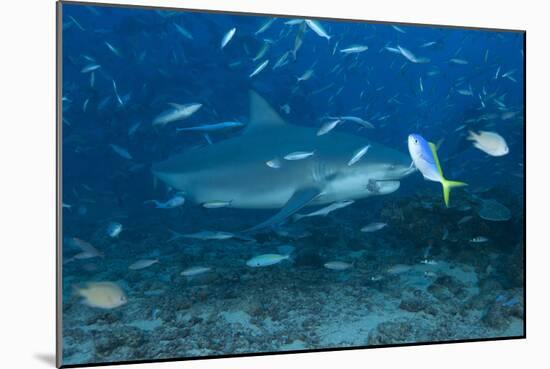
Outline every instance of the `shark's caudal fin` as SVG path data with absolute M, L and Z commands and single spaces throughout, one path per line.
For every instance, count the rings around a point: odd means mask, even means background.
M 287 124 L 280 116 L 259 94 L 251 90 L 249 92 L 250 103 L 249 118 L 249 122 L 246 129 L 246 132 L 268 126 L 283 126 Z
M 447 208 L 448 206 L 449 208 L 449 202 L 450 190 L 455 187 L 467 186 L 467 184 L 463 182 L 447 180 L 443 178 L 441 182 L 443 190 L 444 201 Z
M 463 182 L 455 181 L 448 180 L 444 178 L 440 163 L 437 152 L 437 146 L 429 141 L 429 145 L 433 155 L 437 169 L 441 177 L 441 181 L 440 182 L 442 186 L 444 200 L 446 207 L 449 207 L 450 190 L 455 187 L 467 186 L 467 184 Z
M 276 225 L 284 221 L 284 220 L 298 211 L 309 203 L 322 192 L 317 188 L 306 188 L 301 190 L 296 191 L 293 196 L 289 199 L 283 208 L 276 214 L 272 217 L 261 223 L 251 228 L 244 231 L 246 233 L 253 232 L 269 227 Z

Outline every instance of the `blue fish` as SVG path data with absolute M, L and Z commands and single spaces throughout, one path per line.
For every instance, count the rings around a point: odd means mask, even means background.
M 177 128 L 176 130 L 177 132 L 184 131 L 217 131 L 226 129 L 230 128 L 241 127 L 245 124 L 238 122 L 223 122 L 221 123 L 211 124 L 207 125 L 193 126 L 195 127 Z
M 502 304 L 502 306 L 507 307 L 511 307 L 519 303 L 519 301 L 517 297 L 513 297 L 513 298 Z
M 421 136 L 417 134 L 410 134 L 408 137 L 408 147 L 410 155 L 416 168 L 421 172 L 425 179 L 432 181 L 441 183 L 443 190 L 444 201 L 446 206 L 449 207 L 449 200 L 450 190 L 455 187 L 466 186 L 467 184 L 463 182 L 448 180 L 444 178 L 440 163 L 438 158 L 436 145 L 427 141 Z

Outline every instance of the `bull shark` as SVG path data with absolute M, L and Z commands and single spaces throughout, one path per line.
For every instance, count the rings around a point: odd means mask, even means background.
M 230 203 L 232 208 L 255 209 L 279 209 L 272 217 L 243 232 L 253 232 L 280 224 L 287 218 L 306 206 L 321 205 L 339 201 L 356 200 L 368 197 L 392 193 L 398 189 L 402 178 L 415 171 L 409 156 L 390 148 L 351 134 L 332 132 L 327 135 L 317 136 L 315 128 L 288 124 L 279 115 L 261 96 L 250 90 L 250 113 L 249 122 L 241 135 L 206 146 L 192 148 L 153 165 L 152 170 L 154 175 L 169 186 L 185 193 L 188 200 L 201 204 L 222 201 Z M 367 144 L 371 145 L 368 153 L 352 166 L 348 164 L 355 151 Z M 314 154 L 301 160 L 285 161 L 284 156 L 294 152 L 310 152 Z M 280 159 L 281 166 L 270 167 L 265 162 Z

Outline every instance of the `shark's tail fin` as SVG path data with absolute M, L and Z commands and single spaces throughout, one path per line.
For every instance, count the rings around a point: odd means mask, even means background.
M 452 188 L 457 187 L 467 186 L 467 184 L 463 182 L 447 180 L 443 178 L 441 182 L 443 190 L 444 201 L 447 208 L 448 206 L 449 208 L 449 201 L 450 191 Z

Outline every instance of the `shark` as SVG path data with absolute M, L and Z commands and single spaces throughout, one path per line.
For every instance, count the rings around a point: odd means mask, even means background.
M 289 124 L 256 91 L 249 91 L 249 121 L 241 134 L 209 145 L 189 149 L 152 165 L 153 175 L 169 186 L 184 193 L 190 201 L 201 204 L 223 201 L 229 203 L 232 208 L 249 209 L 274 209 L 273 216 L 242 232 L 254 232 L 277 226 L 304 207 L 327 204 L 339 201 L 355 200 L 393 193 L 399 189 L 401 179 L 415 171 L 409 156 L 399 151 L 371 141 L 361 136 L 338 132 L 317 136 L 317 127 Z M 348 165 L 356 150 L 370 144 L 368 152 L 356 163 Z M 313 154 L 299 160 L 284 160 L 285 156 L 295 152 L 308 152 Z M 271 166 L 266 163 L 275 160 L 281 165 Z

